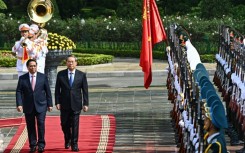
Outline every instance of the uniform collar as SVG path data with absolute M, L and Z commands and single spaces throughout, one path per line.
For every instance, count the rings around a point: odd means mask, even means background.
M 210 144 L 214 138 L 220 134 L 218 131 L 217 133 L 215 133 L 210 136 L 209 136 L 207 140 L 208 144 Z

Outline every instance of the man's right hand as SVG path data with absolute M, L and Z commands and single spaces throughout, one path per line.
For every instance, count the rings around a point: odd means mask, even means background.
M 27 38 L 27 35 L 26 37 L 24 36 L 22 36 L 20 39 L 20 42 Z
M 167 46 L 166 49 L 167 52 L 169 53 L 171 49 L 170 46 Z
M 60 104 L 57 104 L 56 106 L 57 110 L 60 110 Z
M 22 106 L 18 106 L 17 109 L 18 112 L 22 112 L 23 109 Z

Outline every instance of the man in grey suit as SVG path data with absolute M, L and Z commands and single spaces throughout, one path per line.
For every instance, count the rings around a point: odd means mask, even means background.
M 67 57 L 66 61 L 67 69 L 60 71 L 57 75 L 57 77 L 55 89 L 55 104 L 58 110 L 60 110 L 61 120 L 61 124 L 62 130 L 64 134 L 65 144 L 65 148 L 68 149 L 71 145 L 71 150 L 75 152 L 79 151 L 78 145 L 79 125 L 79 118 L 81 111 L 87 112 L 88 110 L 89 101 L 88 96 L 88 86 L 87 81 L 86 74 L 76 69 L 77 63 L 75 56 L 71 55 Z
M 35 152 L 36 150 L 36 146 L 38 146 L 38 152 L 44 152 L 45 145 L 45 141 L 44 137 L 45 133 L 45 122 L 46 114 L 47 110 L 51 111 L 53 106 L 52 101 L 51 93 L 47 78 L 44 74 L 37 72 L 37 64 L 36 60 L 32 59 L 29 59 L 26 64 L 27 68 L 29 72 L 19 77 L 18 83 L 16 91 L 16 99 L 17 111 L 22 112 L 22 110 L 25 115 L 25 116 L 27 127 L 29 142 L 30 152 Z M 38 136 L 38 140 L 37 142 L 36 126 L 36 122 L 37 121 Z

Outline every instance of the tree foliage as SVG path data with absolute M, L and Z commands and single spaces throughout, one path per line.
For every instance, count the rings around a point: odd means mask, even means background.
M 0 0 L 0 10 L 4 10 L 8 8 L 7 7 L 5 3 L 4 4 L 3 0 Z
M 198 2 L 201 0 L 184 0 L 186 1 L 180 0 L 165 0 L 163 1 L 162 1 L 161 5 L 158 5 L 158 6 L 163 8 L 164 10 L 164 14 L 169 15 L 183 15 L 191 12 L 191 7 L 194 7 L 198 5 Z
M 80 14 L 80 8 L 83 7 L 82 4 L 80 0 L 56 0 L 57 2 L 57 3 L 59 10 L 60 15 L 62 19 L 70 18 L 74 16 L 79 16 Z
M 110 16 L 115 16 L 119 18 L 133 19 L 137 18 L 141 18 L 142 14 L 142 8 L 143 0 L 51 0 L 54 4 L 55 8 L 55 17 L 61 17 L 62 19 L 66 19 L 74 17 L 74 16 L 87 19 L 90 18 L 104 18 Z M 222 17 L 224 15 L 233 15 L 233 17 L 239 19 L 243 16 L 244 0 L 184 0 L 155 0 L 156 2 L 161 16 L 170 15 L 178 15 L 180 16 L 190 14 L 194 16 L 198 16 L 206 19 L 210 19 L 215 17 L 218 18 Z M 27 15 L 26 9 L 28 4 L 31 0 L 0 0 L 3 1 L 7 5 L 7 9 L 4 13 L 11 13 L 14 17 L 20 18 Z
M 220 18 L 224 16 L 222 15 L 230 15 L 230 10 L 232 9 L 230 9 L 232 5 L 231 6 L 230 0 L 202 0 L 199 4 L 200 9 L 201 13 L 201 16 L 202 18 L 211 19 L 215 17 Z
M 136 18 L 140 18 L 142 13 L 141 14 L 142 10 L 142 6 L 143 2 L 139 0 L 127 0 L 123 1 L 121 0 L 119 3 L 119 7 L 117 9 L 117 13 L 118 17 L 126 18 L 130 18 L 132 19 Z
M 7 7 L 6 13 L 13 14 L 11 15 L 18 18 L 22 18 L 23 16 L 27 16 L 27 8 L 29 1 L 30 0 L 3 0 L 7 6 Z
M 245 15 L 245 10 L 244 12 L 245 8 L 245 5 L 240 5 L 242 4 L 235 6 L 231 11 L 231 12 L 233 16 L 234 17 L 240 20 L 240 19 L 244 19 Z

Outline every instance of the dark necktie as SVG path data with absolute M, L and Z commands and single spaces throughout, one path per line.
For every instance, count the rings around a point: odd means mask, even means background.
M 73 73 L 70 73 L 69 83 L 71 88 L 72 87 L 73 79 L 73 75 L 72 77 Z

